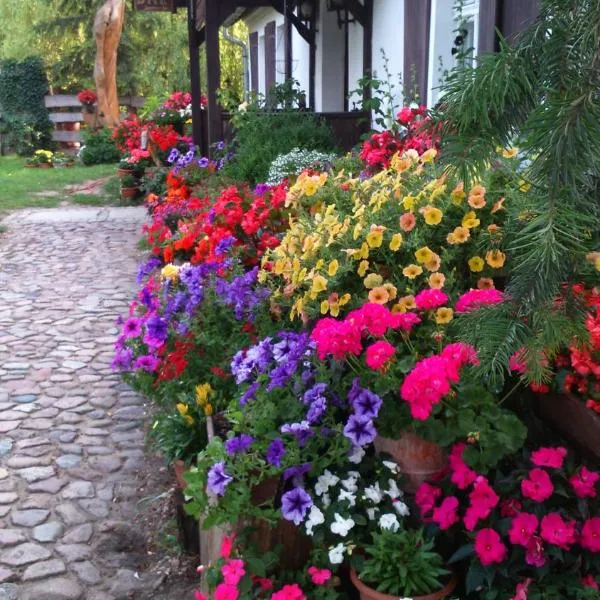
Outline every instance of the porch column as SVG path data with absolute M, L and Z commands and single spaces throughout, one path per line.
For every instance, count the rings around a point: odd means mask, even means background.
M 204 146 L 202 117 L 201 104 L 201 85 L 200 80 L 199 33 L 196 26 L 196 4 L 197 0 L 188 0 L 188 27 L 191 83 L 192 105 L 192 119 L 193 139 L 194 143 L 198 146 L 204 155 L 207 149 L 202 146 Z
M 364 5 L 363 43 L 363 76 L 370 76 L 372 72 L 373 19 L 373 10 L 374 0 L 365 0 Z M 365 86 L 363 93 L 364 100 L 367 100 L 371 98 L 371 90 L 370 86 Z
M 205 27 L 206 35 L 207 82 L 208 113 L 207 126 L 209 147 L 218 141 L 222 134 L 220 109 L 217 99 L 217 91 L 220 86 L 220 70 L 219 35 L 220 21 L 218 0 L 207 0 L 206 5 L 206 23 Z

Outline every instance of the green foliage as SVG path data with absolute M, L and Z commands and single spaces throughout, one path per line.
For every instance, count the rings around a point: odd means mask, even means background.
M 406 530 L 402 528 L 396 532 L 387 529 L 373 535 L 373 543 L 365 547 L 365 559 L 360 572 L 360 579 L 379 592 L 400 597 L 429 594 L 443 589 L 443 580 L 450 572 L 443 567 L 443 559 L 434 549 L 434 539 L 425 539 L 424 530 Z
M 33 56 L 20 61 L 14 60 L 7 60 L 0 63 L 0 117 L 2 127 L 7 135 L 9 143 L 20 155 L 31 155 L 36 148 L 48 148 L 52 145 L 51 132 L 53 127 L 44 104 L 44 97 L 48 90 L 48 84 L 41 59 Z
M 196 418 L 191 426 L 182 415 L 175 411 L 169 410 L 160 412 L 157 416 L 150 432 L 150 436 L 155 442 L 167 464 L 171 464 L 176 460 L 183 460 L 188 462 L 206 446 L 207 442 L 206 420 L 202 418 Z
M 460 68 L 450 76 L 445 92 L 443 105 L 435 117 L 445 143 L 440 157 L 450 171 L 458 172 L 465 181 L 477 179 L 480 172 L 492 163 L 496 147 L 512 145 L 515 140 L 530 163 L 522 174 L 531 187 L 518 204 L 505 234 L 507 252 L 511 255 L 513 270 L 505 291 L 512 301 L 510 306 L 499 306 L 463 320 L 464 337 L 476 345 L 482 358 L 482 376 L 499 384 L 503 380 L 508 359 L 519 348 L 526 346 L 530 379 L 540 382 L 548 376 L 541 348 L 549 348 L 547 355 L 571 338 L 574 331 L 582 334 L 581 310 L 567 297 L 568 312 L 555 310 L 554 299 L 584 276 L 585 254 L 599 247 L 600 205 L 598 201 L 598 183 L 600 179 L 600 105 L 596 99 L 600 82 L 600 2 L 581 0 L 566 3 L 559 0 L 542 0 L 539 19 L 520 39 L 514 48 L 503 42 L 499 54 L 482 57 L 476 69 Z
M 105 128 L 96 132 L 86 131 L 83 137 L 83 145 L 80 155 L 81 160 L 84 165 L 90 165 L 108 163 L 115 163 L 119 161 L 120 155 L 112 139 L 112 135 L 109 129 Z

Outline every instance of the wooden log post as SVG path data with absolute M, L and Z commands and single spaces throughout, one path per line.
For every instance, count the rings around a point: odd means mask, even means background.
M 117 126 L 119 122 L 119 107 L 116 76 L 117 68 L 117 53 L 122 33 L 125 13 L 125 0 L 106 0 L 95 15 L 93 30 L 96 41 L 96 58 L 94 72 L 98 98 L 97 111 L 102 123 L 109 127 Z

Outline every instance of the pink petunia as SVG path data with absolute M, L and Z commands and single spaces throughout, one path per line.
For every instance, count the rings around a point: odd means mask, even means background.
M 365 360 L 368 367 L 374 370 L 379 370 L 383 368 L 393 356 L 396 351 L 393 345 L 386 341 L 381 341 L 376 342 L 368 347 L 366 350 L 366 356 Z

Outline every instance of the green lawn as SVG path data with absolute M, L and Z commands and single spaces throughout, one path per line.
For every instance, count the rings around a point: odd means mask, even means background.
M 67 185 L 84 183 L 88 180 L 94 180 L 115 176 L 116 165 L 77 166 L 70 168 L 36 169 L 26 168 L 24 159 L 14 156 L 0 157 L 0 211 L 28 207 L 54 207 L 64 200 L 69 200 L 79 204 L 94 204 L 113 203 L 115 199 L 112 192 L 113 185 L 107 184 L 107 189 L 103 194 L 85 197 L 81 194 L 69 192 L 55 196 L 44 196 L 39 194 L 48 191 L 62 191 Z

